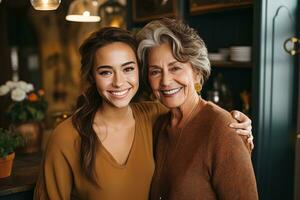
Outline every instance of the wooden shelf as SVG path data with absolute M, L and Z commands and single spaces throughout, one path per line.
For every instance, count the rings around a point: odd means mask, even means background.
M 226 61 L 211 61 L 211 67 L 214 68 L 214 67 L 221 68 L 252 68 L 252 63 L 250 62 L 242 62 Z
M 190 0 L 191 3 L 192 5 L 190 9 L 190 13 L 191 15 L 195 15 L 207 13 L 212 12 L 218 12 L 226 10 L 234 9 L 238 9 L 245 8 L 253 7 L 253 2 L 249 0 L 249 1 L 233 2 L 235 1 L 229 2 L 221 2 L 223 1 L 215 2 L 201 3 L 197 3 L 197 1 L 194 2 L 196 3 L 192 3 L 193 1 Z

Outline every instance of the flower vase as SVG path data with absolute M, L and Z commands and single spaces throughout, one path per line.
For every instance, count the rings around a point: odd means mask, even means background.
M 14 131 L 18 133 L 24 138 L 25 144 L 23 147 L 19 147 L 16 151 L 18 153 L 33 153 L 38 152 L 41 150 L 42 138 L 42 124 L 39 122 L 22 122 L 24 123 L 15 124 L 12 126 Z
M 14 152 L 8 155 L 4 158 L 0 158 L 0 178 L 4 178 L 10 176 L 11 174 L 13 164 L 14 156 L 15 158 L 15 154 Z

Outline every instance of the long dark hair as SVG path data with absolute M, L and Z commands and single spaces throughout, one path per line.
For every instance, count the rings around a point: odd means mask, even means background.
M 117 28 L 107 27 L 94 32 L 84 41 L 79 50 L 81 57 L 81 76 L 83 80 L 87 81 L 89 87 L 78 97 L 76 105 L 75 110 L 72 116 L 72 123 L 75 128 L 78 132 L 80 136 L 81 140 L 80 157 L 80 162 L 82 170 L 85 176 L 91 181 L 98 185 L 97 179 L 95 177 L 95 169 L 94 171 L 95 164 L 96 152 L 99 145 L 98 141 L 97 136 L 93 128 L 93 121 L 96 113 L 98 109 L 101 104 L 102 100 L 97 90 L 93 76 L 93 67 L 95 58 L 95 54 L 98 49 L 106 45 L 110 44 L 114 42 L 121 42 L 127 44 L 136 52 L 137 46 L 136 41 L 129 31 Z

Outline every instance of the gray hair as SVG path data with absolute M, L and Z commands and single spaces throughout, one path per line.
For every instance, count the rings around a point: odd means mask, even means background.
M 161 19 L 152 21 L 149 23 L 137 33 L 136 37 L 139 44 L 137 52 L 138 58 L 140 62 L 142 67 L 142 71 L 145 72 L 147 68 L 147 60 L 149 49 L 156 46 L 160 45 L 164 43 L 169 43 L 172 49 L 172 53 L 176 60 L 180 62 L 190 62 L 194 70 L 196 70 L 202 74 L 200 81 L 201 85 L 207 80 L 210 74 L 211 69 L 210 64 L 208 57 L 207 49 L 204 42 L 200 37 L 195 30 L 179 20 L 167 18 L 163 18 Z M 147 73 L 143 73 L 144 75 Z

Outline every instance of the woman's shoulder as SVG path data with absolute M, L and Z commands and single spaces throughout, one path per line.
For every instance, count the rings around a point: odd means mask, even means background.
M 235 122 L 235 120 L 228 111 L 215 104 L 211 102 L 206 102 L 205 105 L 201 111 L 199 112 L 196 120 L 193 120 L 193 122 L 196 126 L 195 127 L 199 126 L 199 129 L 203 129 L 206 135 L 210 135 L 209 138 L 214 140 L 217 138 L 230 137 L 234 137 L 238 136 L 233 128 L 229 127 L 230 123 Z M 195 128 L 194 128 L 194 130 L 199 130 Z
M 209 121 L 209 123 L 205 123 L 205 126 L 209 126 L 210 130 L 208 134 L 211 136 L 209 137 L 211 142 L 215 143 L 216 149 L 220 149 L 218 148 L 225 145 L 227 149 L 228 148 L 243 148 L 247 146 L 245 141 L 243 142 L 246 138 L 237 134 L 234 128 L 229 127 L 229 124 L 235 121 L 235 120 L 228 111 L 211 102 L 208 102 L 206 106 L 206 113 L 204 114 L 207 118 L 207 121 Z
M 207 102 L 204 109 L 205 112 L 200 115 L 203 115 L 208 120 L 216 126 L 224 126 L 228 127 L 229 124 L 235 121 L 235 120 L 228 111 L 215 104 L 211 102 Z
M 138 113 L 140 114 L 153 115 L 160 115 L 165 113 L 169 110 L 167 108 L 162 105 L 162 104 L 157 101 L 141 101 L 143 102 L 132 103 L 131 105 L 134 110 Z
M 54 144 L 58 147 L 59 146 L 64 147 L 69 145 L 67 144 L 73 143 L 79 137 L 78 133 L 74 127 L 73 126 L 71 117 L 63 121 L 58 124 L 51 134 L 47 143 Z

